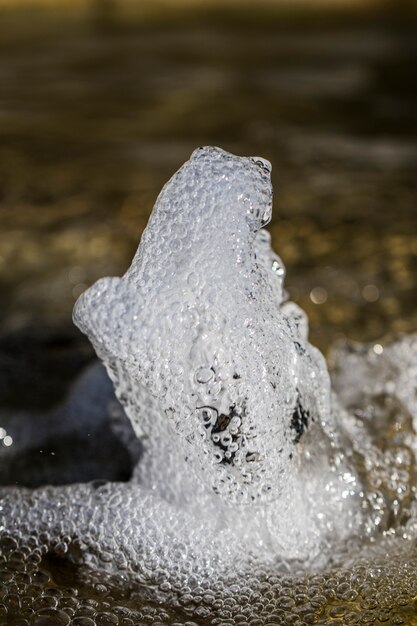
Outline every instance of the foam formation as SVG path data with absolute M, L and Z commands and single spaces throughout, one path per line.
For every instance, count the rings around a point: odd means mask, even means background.
M 361 347 L 345 344 L 332 355 L 332 387 L 324 358 L 308 341 L 308 322 L 300 308 L 286 299 L 283 262 L 270 248 L 270 236 L 262 228 L 270 220 L 272 207 L 271 166 L 265 159 L 236 157 L 217 148 L 198 149 L 161 192 L 130 268 L 122 278 L 103 278 L 80 297 L 74 312 L 75 323 L 88 335 L 113 382 L 117 396 L 141 442 L 141 453 L 132 478 L 126 483 L 93 483 L 28 490 L 12 488 L 2 490 L 0 520 L 8 581 L 0 612 L 11 623 L 43 625 L 74 623 L 82 626 L 161 624 L 278 624 L 407 622 L 417 591 L 415 468 L 417 414 L 415 408 L 416 338 L 404 338 L 392 344 Z M 108 388 L 104 370 L 97 370 L 90 383 L 89 399 Z M 59 413 L 71 419 L 72 407 L 80 407 L 72 394 Z M 114 411 L 114 399 L 106 394 L 101 411 Z M 16 611 L 16 588 L 20 588 L 24 601 Z M 66 567 L 71 573 L 71 584 L 60 582 Z
M 262 159 L 236 157 L 217 148 L 199 148 L 162 190 L 129 271 L 121 278 L 102 279 L 80 297 L 74 312 L 75 323 L 88 335 L 115 384 L 116 392 L 139 435 L 152 439 L 151 446 L 177 446 L 191 467 L 198 468 L 200 481 L 229 502 L 262 502 L 279 498 L 294 474 L 299 474 L 306 461 L 304 440 L 309 438 L 311 450 L 327 443 L 332 447 L 335 429 L 331 412 L 328 374 L 322 355 L 307 341 L 305 316 L 295 304 L 284 303 L 283 264 L 271 251 L 268 233 L 260 230 L 271 218 L 272 192 L 269 163 Z

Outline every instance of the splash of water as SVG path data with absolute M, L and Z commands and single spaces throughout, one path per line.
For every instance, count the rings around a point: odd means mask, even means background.
M 236 511 L 247 529 L 255 518 L 260 528 L 258 542 L 274 546 L 273 553 L 292 558 L 311 558 L 329 536 L 344 537 L 361 526 L 361 483 L 341 444 L 341 433 L 332 404 L 328 374 L 323 357 L 307 340 L 305 315 L 295 304 L 285 302 L 282 261 L 271 251 L 268 233 L 260 230 L 270 219 L 272 200 L 270 164 L 262 159 L 236 157 L 217 148 L 199 148 L 164 188 L 157 201 L 133 263 L 123 278 L 101 279 L 79 299 L 74 312 L 75 323 L 87 333 L 113 381 L 118 396 L 140 437 L 146 440 L 144 466 L 154 474 L 146 479 L 153 487 L 170 484 L 182 465 L 193 482 L 184 488 L 183 478 L 170 489 L 174 500 L 200 499 L 207 513 L 213 501 L 213 512 L 207 518 L 207 526 L 217 525 L 218 495 L 223 499 L 222 508 L 236 529 Z M 162 466 L 169 467 L 168 475 L 161 477 Z M 251 530 L 252 544 L 257 535 Z M 250 511 L 241 507 L 251 504 Z
M 272 203 L 270 164 L 261 158 L 239 158 L 216 148 L 199 148 L 162 190 L 129 271 L 121 278 L 103 278 L 79 298 L 74 313 L 75 322 L 89 337 L 113 381 L 116 393 L 144 447 L 131 482 L 125 484 L 89 485 L 6 492 L 2 500 L 2 527 L 20 541 L 30 538 L 38 547 L 113 575 L 117 572 L 146 587 L 147 600 L 185 607 L 187 615 L 238 622 L 237 615 L 260 616 L 260 607 L 248 609 L 247 584 L 270 595 L 265 618 L 283 607 L 273 593 L 270 580 L 291 570 L 295 578 L 349 562 L 361 552 L 370 558 L 394 544 L 397 554 L 408 552 L 416 535 L 415 470 L 416 435 L 415 378 L 417 363 L 417 340 L 412 337 L 379 348 L 345 346 L 334 353 L 333 391 L 323 356 L 307 341 L 307 319 L 299 307 L 285 299 L 283 262 L 271 251 L 269 234 L 261 229 L 270 220 Z M 106 380 L 103 372 L 94 377 L 97 394 Z M 283 619 L 300 614 L 292 603 L 284 612 Z M 224 599 L 237 598 L 233 610 L 224 609 Z M 201 603 L 202 588 L 210 598 Z M 170 623 L 158 614 L 153 621 Z

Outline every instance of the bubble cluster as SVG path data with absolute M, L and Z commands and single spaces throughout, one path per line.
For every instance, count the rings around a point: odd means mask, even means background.
M 220 495 L 227 505 L 286 501 L 288 510 L 286 536 L 293 532 L 295 518 L 308 517 L 312 535 L 321 535 L 327 524 L 307 512 L 313 505 L 309 487 L 300 489 L 300 482 L 321 482 L 324 491 L 326 483 L 334 511 L 343 511 L 343 518 L 330 524 L 344 534 L 361 521 L 353 500 L 358 500 L 360 490 L 351 467 L 339 458 L 339 470 L 320 453 L 326 448 L 338 450 L 337 428 L 331 409 L 329 376 L 322 355 L 308 342 L 306 317 L 294 303 L 286 302 L 283 263 L 271 249 L 269 234 L 260 229 L 271 219 L 272 192 L 269 163 L 261 158 L 240 158 L 217 148 L 199 148 L 165 186 L 156 203 L 131 266 L 122 278 L 103 278 L 81 296 L 74 309 L 74 322 L 88 335 L 114 382 L 116 392 L 139 436 L 146 436 L 148 456 L 165 463 L 167 449 L 175 449 L 178 458 L 187 458 L 189 472 L 197 475 L 198 490 Z
M 66 559 L 62 549 L 50 543 L 51 536 L 39 535 L 37 541 L 26 541 L 4 536 L 0 542 L 1 564 L 0 623 L 15 626 L 156 626 L 243 625 L 260 626 L 293 624 L 297 626 L 338 624 L 411 625 L 415 623 L 417 586 L 417 555 L 404 552 L 404 545 L 393 542 L 357 554 L 354 564 L 314 573 L 275 571 L 254 560 L 250 571 L 234 570 L 221 579 L 191 577 L 186 581 L 156 570 L 153 584 L 145 588 L 124 574 L 106 574 L 103 570 L 81 569 Z
M 87 333 L 114 383 L 118 397 L 140 440 L 140 454 L 132 444 L 133 432 L 124 426 L 122 407 L 115 408 L 107 377 L 97 368 L 83 377 L 57 414 L 74 429 L 83 429 L 98 412 L 100 429 L 108 428 L 137 462 L 131 479 L 125 482 L 96 481 L 32 489 L 4 487 L 0 495 L 0 623 L 18 626 L 77 626 L 209 625 L 414 624 L 417 607 L 416 407 L 417 339 L 409 336 L 390 344 L 338 346 L 331 358 L 332 389 L 324 358 L 308 341 L 308 322 L 303 312 L 285 297 L 283 263 L 271 249 L 269 234 L 259 229 L 271 218 L 270 164 L 259 158 L 238 158 L 214 147 L 198 150 L 162 190 L 131 267 L 123 278 L 103 279 L 82 295 L 75 309 L 75 322 Z M 98 461 L 107 467 L 110 462 L 103 453 Z M 92 414 L 85 410 L 85 402 L 96 407 Z

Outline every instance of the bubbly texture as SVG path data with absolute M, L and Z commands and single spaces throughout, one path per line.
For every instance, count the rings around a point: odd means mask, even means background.
M 269 234 L 261 228 L 270 220 L 272 207 L 271 166 L 265 159 L 237 157 L 217 148 L 198 148 L 162 190 L 129 271 L 121 278 L 102 278 L 78 299 L 73 320 L 89 337 L 106 368 L 88 371 L 57 413 L 77 431 L 92 422 L 85 416 L 100 413 L 100 430 L 111 429 L 113 442 L 122 444 L 136 466 L 128 482 L 98 482 L 32 489 L 3 488 L 0 515 L 6 586 L 0 605 L 0 614 L 14 624 L 77 624 L 87 626 L 111 624 L 324 624 L 413 623 L 417 582 L 415 479 L 417 338 L 408 336 L 390 344 L 338 346 L 331 356 L 332 385 L 324 358 L 308 341 L 308 321 L 298 306 L 287 300 L 284 284 L 285 270 L 281 259 L 271 250 Z M 137 447 L 122 406 L 141 444 Z M 109 375 L 120 405 L 109 390 Z M 107 470 L 111 460 L 99 459 Z
M 115 383 L 116 392 L 139 435 L 145 435 L 156 450 L 166 445 L 176 448 L 198 472 L 200 481 L 229 502 L 262 502 L 280 497 L 303 459 L 300 443 L 307 430 L 315 448 L 333 437 L 328 375 L 323 358 L 307 341 L 304 316 L 295 305 L 283 305 L 283 264 L 271 251 L 268 234 L 260 230 L 271 218 L 272 191 L 269 164 L 263 159 L 236 157 L 217 148 L 203 148 L 194 152 L 191 158 L 168 183 L 160 194 L 132 265 L 123 278 L 102 279 L 81 296 L 75 308 L 74 321 L 88 335 Z M 155 406 L 151 413 L 148 408 L 149 396 Z M 158 428 L 158 437 L 151 433 Z

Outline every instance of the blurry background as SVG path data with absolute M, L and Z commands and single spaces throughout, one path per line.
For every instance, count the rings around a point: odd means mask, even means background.
M 71 313 L 75 298 L 100 276 L 120 274 L 127 268 L 161 186 L 198 145 L 214 144 L 241 155 L 260 155 L 272 160 L 276 205 L 271 229 L 274 246 L 286 264 L 288 293 L 310 314 L 312 341 L 325 351 L 333 340 L 345 336 L 370 342 L 388 333 L 417 330 L 417 226 L 415 177 L 417 158 L 415 108 L 417 96 L 417 34 L 415 5 L 407 0 L 266 0 L 211 0 L 41 0 L 32 3 L 0 0 L 0 389 L 2 404 L 23 403 L 25 394 L 15 389 L 23 383 L 31 406 L 58 398 L 65 381 L 93 356 L 87 341 L 72 327 Z

